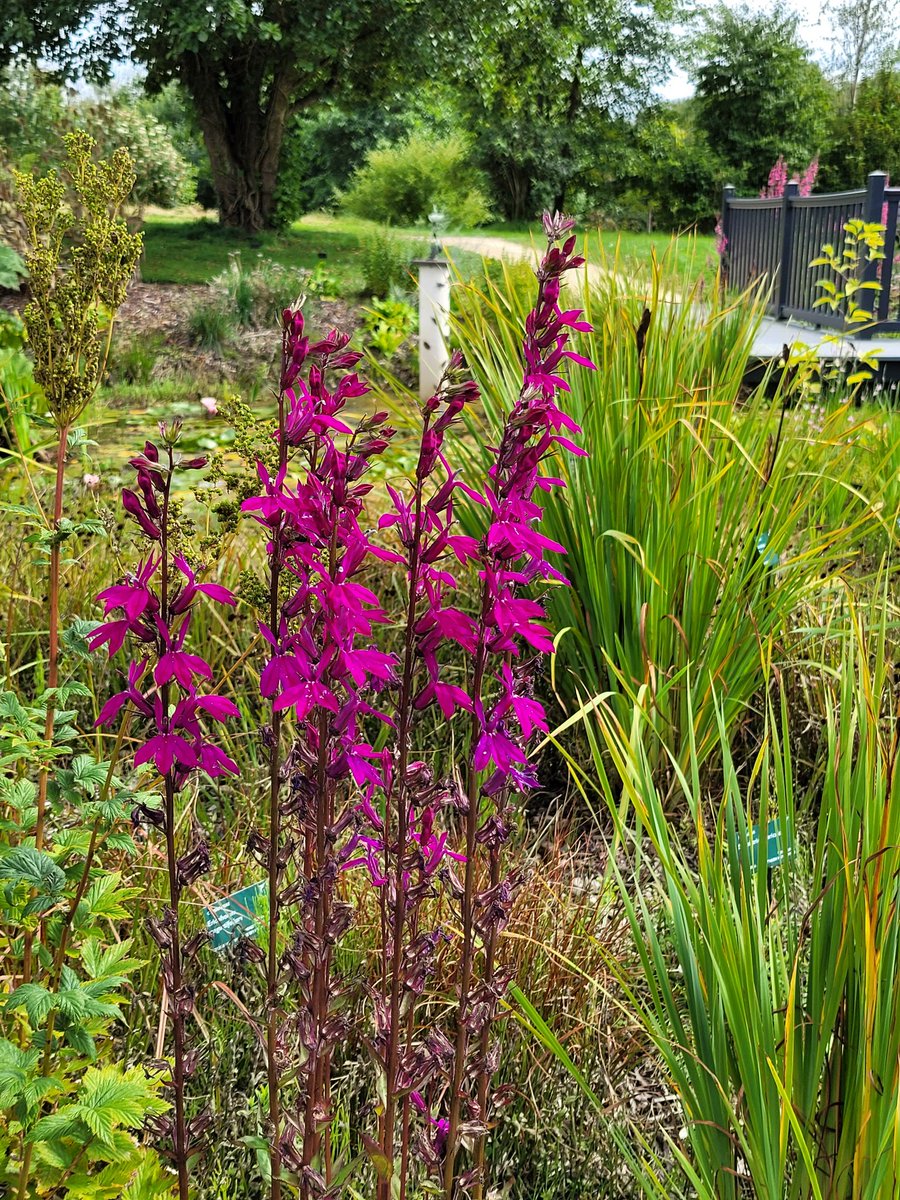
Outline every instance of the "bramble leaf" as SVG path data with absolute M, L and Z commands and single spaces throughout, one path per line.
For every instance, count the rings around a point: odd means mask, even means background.
M 54 994 L 40 984 L 31 982 L 21 984 L 14 990 L 7 1000 L 5 1006 L 7 1011 L 24 1008 L 32 1027 L 43 1023 L 50 1012 L 55 1006 L 55 999 Z
M 65 874 L 49 855 L 32 846 L 22 845 L 15 848 L 0 858 L 0 882 L 4 881 L 14 884 L 24 884 L 54 899 L 60 896 L 66 882 Z

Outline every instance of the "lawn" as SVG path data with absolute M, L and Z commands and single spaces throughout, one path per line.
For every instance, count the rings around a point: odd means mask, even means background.
M 359 294 L 363 286 L 361 259 L 366 238 L 379 230 L 378 224 L 354 217 L 317 213 L 307 215 L 286 230 L 249 235 L 221 228 L 212 216 L 198 216 L 194 210 L 152 211 L 147 215 L 144 227 L 145 245 L 141 271 L 143 280 L 148 283 L 205 284 L 227 266 L 230 254 L 239 253 L 247 264 L 257 254 L 282 264 L 312 269 L 322 262 L 342 294 Z M 660 255 L 670 244 L 670 234 L 603 231 L 588 236 L 588 257 L 614 256 L 618 244 L 621 264 L 626 268 L 646 263 L 654 249 Z M 678 273 L 707 274 L 715 263 L 714 239 L 710 236 L 686 234 L 674 242 Z M 499 238 L 528 246 L 541 235 L 537 221 L 532 226 L 495 224 L 476 230 L 451 230 L 450 235 L 490 239 Z M 430 235 L 428 229 L 397 227 L 396 236 L 409 240 L 414 254 L 426 251 Z M 457 248 L 450 251 L 457 267 L 467 276 L 478 271 L 478 256 Z
M 144 282 L 189 285 L 205 284 L 227 267 L 230 254 L 239 253 L 248 265 L 257 254 L 284 265 L 311 269 L 323 261 L 343 292 L 359 291 L 362 280 L 359 263 L 362 236 L 358 230 L 319 229 L 297 225 L 286 231 L 248 236 L 236 231 L 221 228 L 213 219 L 171 214 L 148 214 L 144 228 L 144 252 L 141 267 Z

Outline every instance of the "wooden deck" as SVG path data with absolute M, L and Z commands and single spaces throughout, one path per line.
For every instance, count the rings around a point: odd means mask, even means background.
M 879 372 L 886 381 L 894 382 L 900 379 L 900 337 L 881 337 L 861 338 L 789 320 L 776 320 L 768 317 L 763 319 L 753 346 L 753 358 L 762 361 L 769 361 L 782 355 L 784 346 L 798 343 L 814 348 L 819 359 L 850 361 L 857 360 L 860 354 L 874 352 L 881 367 Z

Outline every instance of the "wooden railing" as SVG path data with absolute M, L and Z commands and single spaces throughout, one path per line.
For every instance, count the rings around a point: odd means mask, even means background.
M 818 279 L 829 277 L 828 269 L 809 266 L 827 243 L 839 249 L 844 240 L 844 225 L 853 218 L 885 225 L 885 260 L 864 264 L 862 278 L 880 283 L 880 290 L 875 294 L 875 323 L 857 331 L 859 337 L 900 330 L 900 268 L 894 280 L 894 259 L 900 201 L 900 188 L 887 187 L 887 176 L 880 171 L 869 175 L 866 189 L 801 197 L 797 183 L 788 183 L 783 198 L 738 198 L 733 187 L 724 188 L 721 223 L 725 275 L 728 286 L 741 291 L 755 284 L 769 289 L 769 311 L 775 318 L 800 320 L 822 326 L 844 328 L 844 316 L 813 304 L 824 292 L 815 285 Z

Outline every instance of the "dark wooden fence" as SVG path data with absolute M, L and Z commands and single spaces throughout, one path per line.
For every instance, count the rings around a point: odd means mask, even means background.
M 875 332 L 900 331 L 900 267 L 894 278 L 894 261 L 900 188 L 888 187 L 885 173 L 870 173 L 866 189 L 801 197 L 796 182 L 787 184 L 783 198 L 738 198 L 733 187 L 724 188 L 721 227 L 725 241 L 724 260 L 727 285 L 741 291 L 755 284 L 770 288 L 769 312 L 777 318 L 790 318 L 823 326 L 844 328 L 844 317 L 825 308 L 813 308 L 814 301 L 825 293 L 815 285 L 818 279 L 832 277 L 826 268 L 811 268 L 809 264 L 821 253 L 822 246 L 829 243 L 838 248 L 843 244 L 845 223 L 854 218 L 885 225 L 885 260 L 864 266 L 865 278 L 880 282 L 880 292 L 869 292 L 865 304 L 875 303 L 877 324 L 857 332 L 863 338 Z

